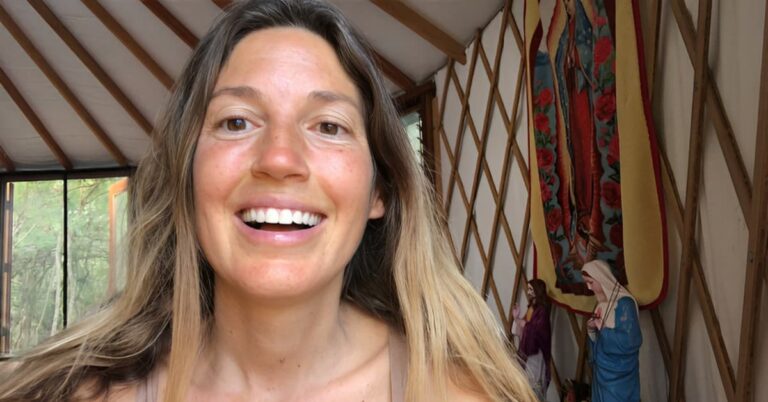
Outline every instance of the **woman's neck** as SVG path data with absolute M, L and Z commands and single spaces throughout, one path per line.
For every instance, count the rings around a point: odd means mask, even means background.
M 288 390 L 305 389 L 334 378 L 355 364 L 355 353 L 349 352 L 360 349 L 358 332 L 369 318 L 357 308 L 341 302 L 339 292 L 319 295 L 303 302 L 276 304 L 264 308 L 264 303 L 258 303 L 243 297 L 235 297 L 236 292 L 220 288 L 217 284 L 213 325 L 209 341 L 201 355 L 200 365 L 195 381 L 196 385 L 246 392 L 254 392 L 268 390 Z
M 208 369 L 202 371 L 200 381 L 226 381 L 229 389 L 247 388 L 297 388 L 302 382 L 313 381 L 316 373 L 331 373 L 351 341 L 349 324 L 350 307 L 341 304 L 339 295 L 320 295 L 309 301 L 278 304 L 268 306 L 246 298 L 238 297 L 232 292 L 217 288 L 216 292 L 214 318 L 208 344 L 201 356 L 201 364 Z

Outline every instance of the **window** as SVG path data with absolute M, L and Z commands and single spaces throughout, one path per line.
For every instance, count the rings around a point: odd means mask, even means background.
M 124 284 L 124 270 L 119 269 L 117 251 L 126 227 L 126 177 L 95 178 L 91 177 L 13 180 L 0 178 L 3 198 L 2 231 L 2 276 L 0 280 L 0 320 L 2 327 L 0 334 L 0 354 L 12 354 L 31 347 L 95 310 Z
M 423 164 L 423 154 L 424 150 L 422 136 L 422 124 L 420 112 L 417 111 L 401 116 L 401 121 L 404 126 L 412 148 L 416 154 L 418 162 Z

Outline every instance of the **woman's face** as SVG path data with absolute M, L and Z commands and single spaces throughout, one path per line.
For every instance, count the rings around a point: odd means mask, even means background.
M 583 277 L 586 284 L 587 288 L 593 292 L 597 295 L 601 295 L 605 293 L 602 287 L 599 282 L 588 276 L 584 275 Z
M 201 246 L 217 277 L 217 289 L 223 286 L 261 299 L 285 299 L 326 290 L 339 292 L 345 267 L 358 246 L 368 219 L 381 218 L 385 209 L 374 187 L 372 160 L 367 140 L 360 96 L 354 83 L 347 75 L 330 45 L 319 36 L 299 28 L 270 28 L 251 33 L 237 44 L 218 77 L 199 138 L 194 159 L 194 187 L 196 230 Z
M 534 299 L 535 295 L 533 287 L 529 282 L 527 285 L 526 291 L 526 295 L 528 300 L 531 301 Z

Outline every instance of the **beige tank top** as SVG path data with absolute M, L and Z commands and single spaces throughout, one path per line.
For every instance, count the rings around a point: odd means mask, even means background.
M 392 402 L 405 402 L 405 387 L 407 375 L 407 349 L 404 337 L 393 330 L 390 330 L 389 339 L 390 379 L 390 385 L 392 398 Z M 143 381 L 138 384 L 136 402 L 156 402 L 158 385 L 157 382 L 157 370 L 155 370 Z

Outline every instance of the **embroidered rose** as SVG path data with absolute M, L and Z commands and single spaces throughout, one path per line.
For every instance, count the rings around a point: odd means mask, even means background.
M 549 133 L 550 131 L 549 121 L 548 117 L 544 114 L 538 113 L 534 118 L 534 125 L 536 129 L 537 130 L 544 133 Z
M 615 96 L 613 92 L 608 92 L 602 94 L 598 99 L 596 103 L 595 113 L 597 118 L 602 121 L 609 121 L 613 116 L 616 110 Z
M 549 148 L 537 149 L 537 161 L 540 168 L 545 168 L 549 167 L 553 164 L 554 160 L 554 154 Z
M 536 105 L 540 107 L 544 107 L 547 106 L 552 103 L 553 99 L 553 95 L 551 89 L 547 88 L 544 88 L 539 94 L 536 101 Z
M 602 37 L 595 42 L 594 53 L 594 60 L 596 68 L 607 60 L 610 55 L 612 51 L 612 43 L 610 37 Z
M 552 193 L 549 187 L 546 183 L 542 182 L 540 184 L 541 195 L 542 201 L 546 202 L 551 199 L 552 195 Z
M 554 208 L 547 213 L 546 221 L 546 225 L 549 232 L 554 233 L 559 227 L 561 223 L 562 219 L 562 210 L 559 208 Z
M 617 209 L 621 209 L 621 201 L 620 184 L 613 181 L 608 181 L 602 184 L 602 197 L 606 205 L 612 208 Z

